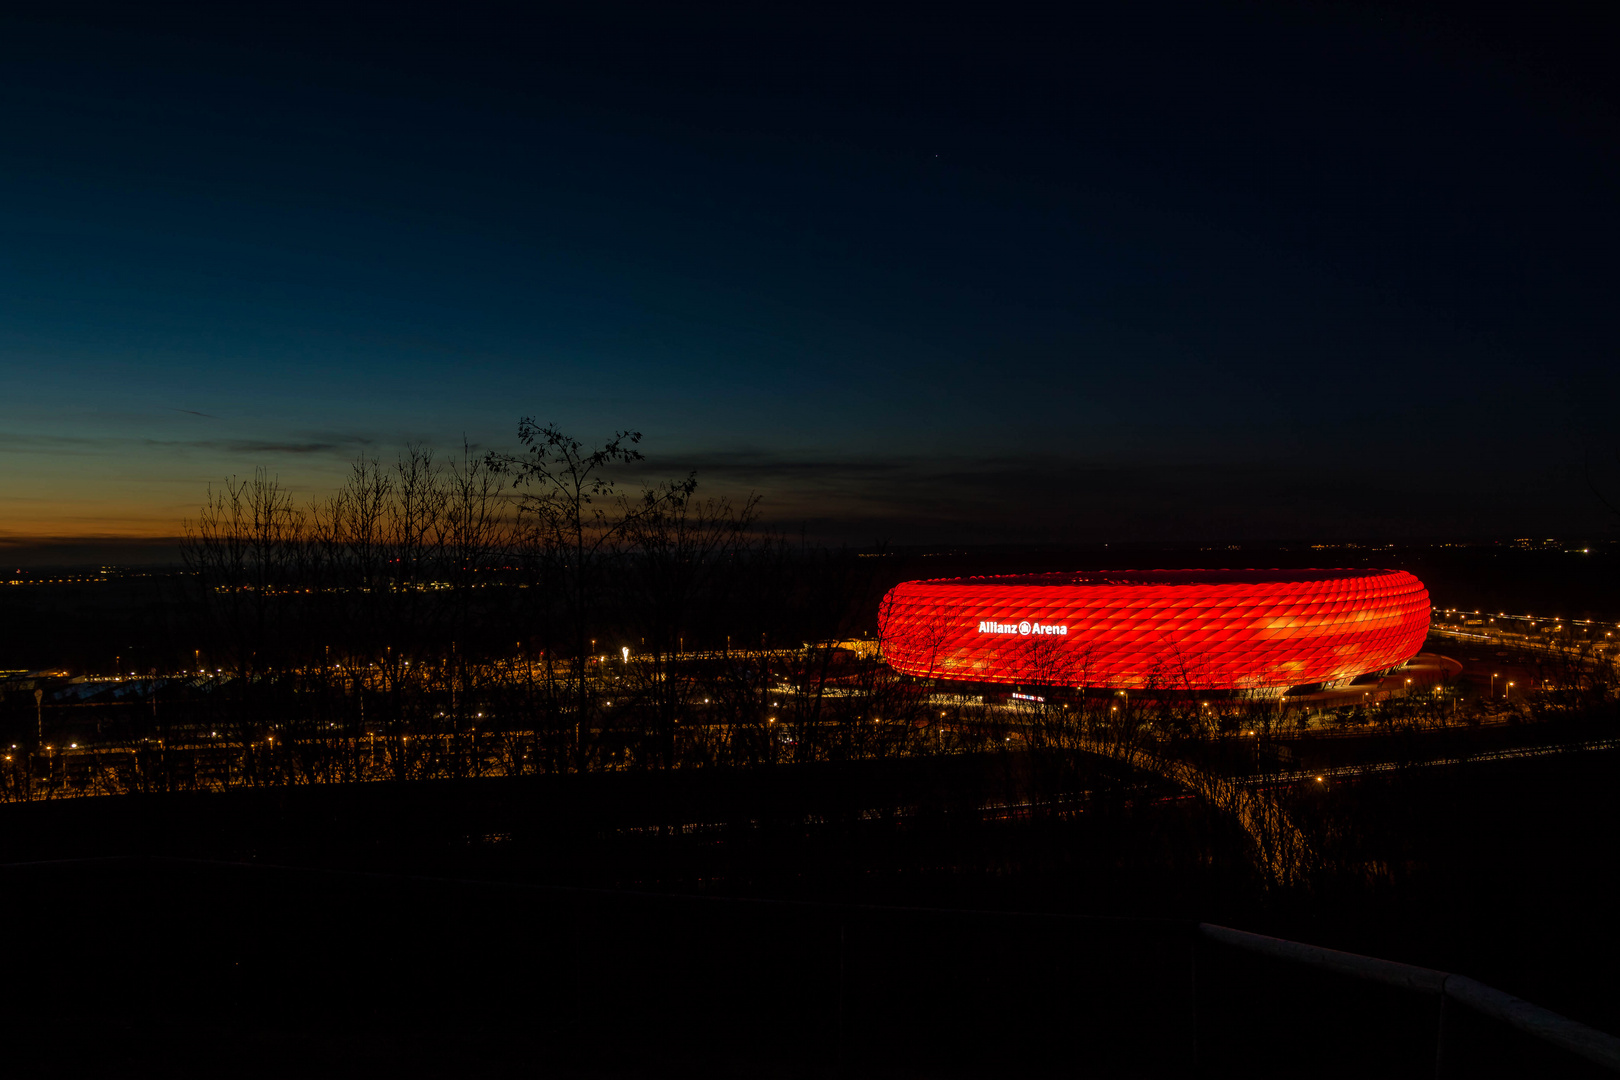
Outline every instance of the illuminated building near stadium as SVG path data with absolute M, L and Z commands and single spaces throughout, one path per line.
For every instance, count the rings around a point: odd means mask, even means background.
M 1172 570 L 1070 573 L 912 581 L 899 584 L 885 596 L 878 616 L 884 657 L 894 668 L 909 675 L 970 681 L 1120 689 L 1265 690 L 1339 682 L 1401 664 L 1419 651 L 1429 629 L 1430 601 L 1422 582 L 1404 570 Z

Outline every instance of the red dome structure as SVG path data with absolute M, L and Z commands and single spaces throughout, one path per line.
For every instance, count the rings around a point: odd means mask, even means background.
M 1339 681 L 1400 664 L 1418 652 L 1429 630 L 1430 602 L 1425 586 L 1411 574 L 1395 570 L 1262 570 L 1253 569 L 1092 572 L 909 581 L 896 586 L 882 599 L 879 626 L 884 657 L 893 668 L 910 675 L 968 681 L 1124 689 L 1270 689 Z

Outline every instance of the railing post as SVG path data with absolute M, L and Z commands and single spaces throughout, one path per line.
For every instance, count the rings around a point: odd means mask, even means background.
M 1439 1080 L 1447 1074 L 1447 985 L 1451 977 L 1448 973 L 1441 982 L 1438 997 L 1438 1009 L 1435 1040 L 1435 1077 Z
M 837 1002 L 837 1032 L 836 1055 L 834 1063 L 834 1076 L 841 1077 L 847 1074 L 846 1047 L 846 922 L 840 919 L 839 928 Z
M 1192 926 L 1189 936 L 1189 960 L 1192 1008 L 1192 1028 L 1191 1035 L 1192 1059 L 1195 1075 L 1203 1073 L 1200 1052 L 1201 1002 L 1199 953 L 1201 937 L 1199 926 L 1195 922 Z

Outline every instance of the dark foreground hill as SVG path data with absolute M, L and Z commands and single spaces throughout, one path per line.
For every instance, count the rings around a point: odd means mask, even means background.
M 1011 1067 L 1025 1073 L 1186 1074 L 1205 1024 L 1205 1051 L 1241 1029 L 1279 1053 L 1292 1044 L 1273 1029 L 1309 1029 L 1294 1013 L 1366 1024 L 1363 1050 L 1313 1067 L 1318 1076 L 1357 1066 L 1400 1075 L 1433 1027 L 1406 1002 L 1343 1001 L 1324 985 L 1266 999 L 1277 979 L 1199 967 L 1189 927 L 1211 921 L 1467 974 L 1609 1031 L 1620 1029 L 1620 1001 L 1609 974 L 1620 951 L 1610 900 L 1620 882 L 1620 754 L 1602 751 L 1418 769 L 1345 780 L 1326 793 L 1316 825 L 1337 859 L 1308 889 L 1269 893 L 1249 867 L 1242 834 L 1186 797 L 1141 776 L 1096 780 L 1061 808 L 1017 805 L 1022 764 L 1016 756 L 963 757 L 746 773 L 626 774 L 413 785 L 368 784 L 0 806 L 12 1047 L 34 1065 L 72 1074 L 90 1067 L 247 1072 L 644 1075 L 649 1068 L 693 1075 L 978 1075 Z

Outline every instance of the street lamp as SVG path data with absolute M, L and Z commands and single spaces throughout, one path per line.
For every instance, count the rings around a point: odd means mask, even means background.
M 1496 673 L 1492 673 L 1490 691 L 1487 698 L 1494 699 L 1494 682 L 1500 676 Z

